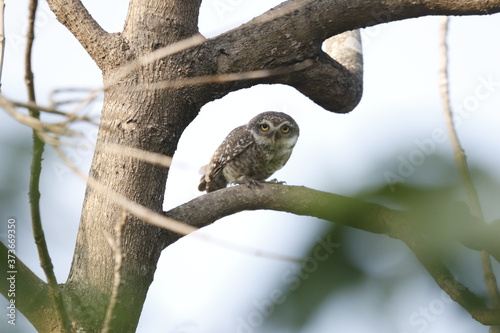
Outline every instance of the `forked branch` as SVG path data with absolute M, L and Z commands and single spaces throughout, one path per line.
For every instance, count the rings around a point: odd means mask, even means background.
M 122 63 L 123 59 L 123 55 L 118 52 L 113 56 L 110 54 L 113 49 L 119 49 L 124 42 L 118 34 L 111 34 L 106 32 L 90 14 L 80 0 L 47 0 L 48 5 L 59 21 L 71 32 L 97 64 L 102 69 L 116 62 Z

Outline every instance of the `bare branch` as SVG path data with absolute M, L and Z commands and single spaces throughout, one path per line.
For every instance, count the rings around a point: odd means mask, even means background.
M 168 168 L 171 167 L 172 157 L 157 153 L 151 152 L 136 148 L 122 146 L 124 145 L 109 143 L 107 145 L 102 147 L 101 151 L 134 158 L 147 162 L 151 164 L 160 166 Z
M 491 14 L 500 11 L 500 1 L 481 0 L 472 2 L 464 0 L 445 0 L 441 1 L 425 0 L 416 2 L 412 0 L 376 0 L 368 2 L 361 0 L 341 0 L 320 2 L 308 0 L 290 0 L 277 7 L 281 9 L 291 5 L 296 9 L 292 15 L 287 15 L 280 20 L 282 24 L 286 20 L 294 20 L 293 25 L 303 28 L 312 33 L 311 37 L 318 42 L 322 42 L 328 38 L 343 32 L 384 23 L 417 17 L 432 15 L 478 15 Z M 290 32 L 298 35 L 302 31 Z M 269 12 L 262 15 L 269 15 Z M 295 25 L 299 22 L 303 24 Z M 287 28 L 291 26 L 288 23 Z
M 230 250 L 240 253 L 246 254 L 251 256 L 260 257 L 282 261 L 286 261 L 298 263 L 303 264 L 307 262 L 307 258 L 298 258 L 285 255 L 273 252 L 261 250 L 256 248 L 225 240 L 224 239 L 201 232 L 197 232 L 190 235 L 190 237 L 204 241 L 211 243 L 209 244 L 217 245 Z
M 161 215 L 113 191 L 102 184 L 90 176 L 87 180 L 87 184 L 94 190 L 98 192 L 111 201 L 119 205 L 127 211 L 144 221 L 151 224 L 174 232 L 183 235 L 188 234 L 197 230 L 197 228 L 194 228 L 186 224 Z
M 8 108 L 12 110 L 12 106 L 20 107 L 28 109 L 32 109 L 48 113 L 62 116 L 68 118 L 68 121 L 83 121 L 93 123 L 95 121 L 87 116 L 78 116 L 72 112 L 70 113 L 61 111 L 51 107 L 46 107 L 30 102 L 25 103 L 21 102 L 12 101 L 11 107 Z M 33 121 L 31 122 L 26 118 L 14 116 L 15 119 L 29 126 L 38 130 L 44 127 L 47 129 L 46 123 L 39 122 Z M 60 134 L 63 133 L 63 128 L 66 123 L 65 121 L 60 128 L 56 133 Z M 11 112 L 8 113 L 12 114 Z
M 283 66 L 309 59 L 314 60 L 314 65 L 302 72 L 262 81 L 261 83 L 283 83 L 292 85 L 319 105 L 328 110 L 341 113 L 350 111 L 356 106 L 361 97 L 362 80 L 360 73 L 351 67 L 344 56 L 333 60 L 321 50 L 321 45 L 326 39 L 344 32 L 387 22 L 428 15 L 470 15 L 494 13 L 500 11 L 500 1 L 465 1 L 447 0 L 443 1 L 379 0 L 374 1 L 356 0 L 318 1 L 302 0 L 290 0 L 238 28 L 207 41 L 206 47 L 212 49 L 207 58 L 213 63 L 211 67 L 217 72 L 228 73 L 237 69 L 242 72 Z M 242 84 L 228 87 L 232 91 L 246 86 Z M 356 58 L 348 46 L 344 45 L 345 51 Z M 247 54 L 253 55 L 250 59 Z
M 168 216 L 199 228 L 206 226 L 221 218 L 241 211 L 267 209 L 287 212 L 300 215 L 312 216 L 358 229 L 374 233 L 387 235 L 394 238 L 399 238 L 400 228 L 413 223 L 419 232 L 425 232 L 421 225 L 421 219 L 413 213 L 410 220 L 407 212 L 392 210 L 382 206 L 335 194 L 314 190 L 306 187 L 288 186 L 266 183 L 251 189 L 245 186 L 236 186 L 212 192 L 198 197 L 165 213 Z M 457 212 L 459 218 L 451 228 L 453 232 L 447 229 L 444 233 L 452 235 L 454 239 L 475 250 L 487 249 L 500 263 L 500 251 L 497 235 L 500 230 L 500 225 L 488 225 L 468 213 L 463 204 L 451 204 L 448 210 Z M 203 210 L 203 214 L 198 213 Z
M 163 81 L 145 84 L 138 84 L 131 88 L 129 87 L 118 87 L 107 85 L 111 88 L 104 88 L 108 90 L 120 90 L 120 89 L 132 92 L 141 91 L 147 91 L 176 88 L 214 83 L 222 83 L 231 82 L 252 80 L 271 77 L 291 73 L 303 71 L 314 64 L 311 60 L 303 60 L 305 61 L 288 66 L 278 68 L 257 70 L 248 72 L 229 73 L 192 77 L 182 78 L 170 81 Z
M 114 65 L 125 62 L 126 54 L 125 50 L 120 46 L 126 43 L 118 34 L 109 34 L 95 21 L 80 0 L 47 0 L 48 5 L 57 18 L 77 39 L 101 69 Z M 111 52 L 112 50 L 117 52 Z M 118 52 L 120 50 L 123 52 Z
M 447 39 L 449 24 L 449 17 L 443 16 L 441 22 L 441 59 L 440 82 L 441 97 L 444 110 L 444 115 L 449 137 L 453 148 L 455 161 L 467 194 L 468 200 L 471 206 L 472 214 L 483 221 L 484 217 L 477 193 L 468 165 L 465 153 L 460 142 L 453 120 L 453 112 L 451 106 L 449 94 L 448 57 L 448 50 Z M 491 298 L 492 302 L 494 308 L 500 308 L 500 296 L 494 272 L 492 266 L 489 254 L 484 249 L 481 253 L 481 258 L 484 274 L 484 280 Z
M 360 32 L 359 30 L 351 30 L 332 37 L 325 41 L 325 52 L 333 59 L 334 59 L 352 73 L 358 75 L 360 80 L 362 79 L 363 71 L 363 65 L 362 42 Z
M 443 291 L 444 291 L 456 302 L 469 312 L 474 319 L 485 325 L 496 325 L 500 324 L 500 311 L 497 309 L 490 309 L 484 304 L 483 300 L 470 291 L 467 287 L 454 278 L 452 274 L 439 259 L 434 253 L 429 253 L 429 243 L 422 237 L 415 233 L 406 233 L 401 235 L 401 238 L 417 257 Z
M 136 216 L 147 223 L 169 230 L 182 235 L 187 235 L 198 229 L 198 228 L 189 225 L 164 216 L 123 196 L 104 185 L 92 177 L 88 177 L 75 166 L 61 151 L 58 147 L 54 147 L 59 156 L 72 170 L 77 175 L 84 180 L 86 180 L 89 187 L 116 204 L 120 206 L 126 211 Z
M 349 105 L 346 109 L 353 109 L 357 104 L 361 98 L 363 90 L 363 59 L 361 35 L 359 30 L 351 30 L 332 37 L 326 40 L 325 43 L 326 53 L 333 59 L 346 68 L 349 73 L 353 75 L 354 80 L 352 80 L 353 85 L 350 89 L 350 93 L 353 97 L 353 105 Z
M 47 134 L 52 133 L 56 135 L 78 135 L 80 133 L 67 128 L 67 121 L 56 123 L 44 123 L 39 118 L 32 115 L 26 115 L 16 110 L 15 103 L 8 100 L 1 95 L 0 96 L 0 105 L 8 114 L 21 123 L 30 127 L 36 132 L 39 139 L 50 144 L 55 145 L 59 144 L 57 139 Z M 37 104 L 33 102 L 29 102 L 24 106 L 31 110 L 39 111 L 43 109 L 39 107 L 31 107 Z
M 169 56 L 185 50 L 190 49 L 201 44 L 207 40 L 202 36 L 197 34 L 193 36 L 173 43 L 139 57 L 132 61 L 121 66 L 108 78 L 108 82 L 102 90 L 106 90 L 115 85 L 122 79 L 143 66 L 150 64 L 156 61 Z

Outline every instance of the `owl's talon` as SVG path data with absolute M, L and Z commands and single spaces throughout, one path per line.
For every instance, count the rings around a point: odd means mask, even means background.
M 259 187 L 261 187 L 262 181 L 252 180 L 248 180 L 246 183 L 247 187 L 249 188 L 253 188 L 254 186 Z

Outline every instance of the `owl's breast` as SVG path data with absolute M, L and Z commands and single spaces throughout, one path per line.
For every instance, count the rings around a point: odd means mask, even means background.
M 283 167 L 288 160 L 291 154 L 291 149 L 275 149 L 275 147 L 268 147 L 256 145 L 253 145 L 234 158 L 225 165 L 223 169 L 223 173 L 228 182 L 231 183 L 238 182 L 240 179 L 245 178 L 260 181 L 262 181 L 268 178 L 275 172 Z

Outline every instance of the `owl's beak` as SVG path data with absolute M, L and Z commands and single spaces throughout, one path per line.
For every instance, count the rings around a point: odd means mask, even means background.
M 279 134 L 276 130 L 271 137 L 273 145 L 275 143 Z

